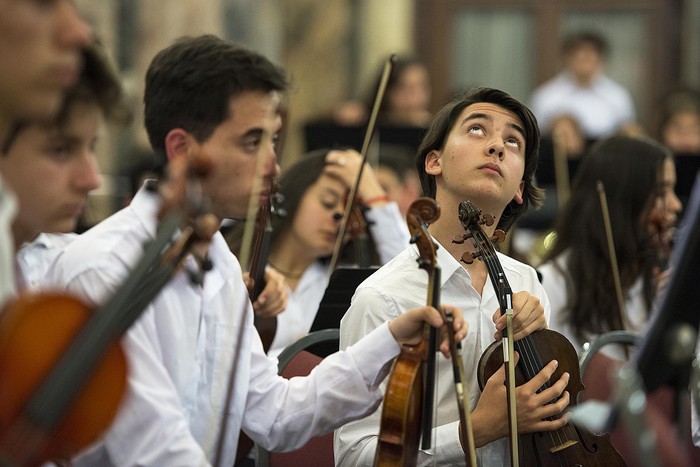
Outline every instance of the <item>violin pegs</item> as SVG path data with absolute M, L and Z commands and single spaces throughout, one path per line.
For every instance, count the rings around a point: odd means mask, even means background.
M 453 237 L 452 242 L 453 243 L 458 244 L 462 244 L 468 239 L 472 237 L 471 233 L 467 233 L 459 235 Z
M 497 229 L 494 233 L 494 234 L 490 239 L 490 241 L 497 243 L 503 243 L 505 240 L 506 235 L 504 231 L 500 229 Z
M 472 264 L 475 258 L 479 256 L 479 253 L 475 252 L 472 253 L 466 252 L 461 256 L 461 261 L 467 264 Z
M 417 233 L 411 236 L 409 242 L 412 244 L 416 243 L 421 237 L 421 232 L 417 232 Z
M 483 214 L 481 219 L 480 224 L 485 224 L 483 225 L 489 226 L 493 225 L 494 221 L 494 217 L 492 215 L 488 214 Z
M 473 253 L 464 253 L 462 256 L 462 262 L 468 264 L 472 264 L 474 261 L 474 256 L 471 254 Z

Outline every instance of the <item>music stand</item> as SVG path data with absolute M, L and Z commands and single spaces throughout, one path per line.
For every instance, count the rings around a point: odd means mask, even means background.
M 313 323 L 311 327 L 310 332 L 328 329 L 340 328 L 340 321 L 349 307 L 357 286 L 378 269 L 377 267 L 366 268 L 346 267 L 338 267 L 333 272 L 330 278 L 328 286 L 321 301 L 320 305 Z M 327 347 L 327 344 L 316 344 L 311 352 L 317 355 L 324 357 L 338 350 L 337 348 L 333 349 Z
M 304 124 L 303 131 L 306 151 L 325 148 L 348 147 L 360 151 L 367 126 L 349 126 L 339 125 L 329 120 L 317 120 Z M 415 153 L 419 146 L 427 129 L 420 127 L 387 125 L 380 122 L 377 126 L 374 139 L 380 145 L 387 144 L 405 146 Z

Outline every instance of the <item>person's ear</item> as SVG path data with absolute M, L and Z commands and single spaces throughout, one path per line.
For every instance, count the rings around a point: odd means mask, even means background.
M 426 156 L 424 165 L 426 173 L 430 175 L 438 175 L 442 173 L 441 160 L 442 160 L 440 152 L 436 150 L 431 150 Z
M 515 195 L 514 194 L 513 200 L 518 204 L 522 204 L 523 202 L 523 197 L 525 182 L 521 181 L 519 185 Z
M 169 131 L 165 139 L 165 144 L 166 154 L 169 161 L 179 157 L 186 156 L 194 149 L 193 146 L 195 142 L 194 138 L 186 131 L 180 128 L 176 128 Z

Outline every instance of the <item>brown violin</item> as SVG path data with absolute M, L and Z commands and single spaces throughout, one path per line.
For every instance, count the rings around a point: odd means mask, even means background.
M 283 197 L 277 190 L 277 184 L 273 183 L 266 201 L 258 207 L 255 224 L 255 234 L 251 259 L 250 274 L 253 284 L 249 294 L 251 302 L 255 301 L 266 286 L 265 271 L 269 256 L 272 232 L 271 217 L 275 215 L 283 218 L 287 213 L 278 205 L 283 201 Z M 277 330 L 277 317 L 265 317 L 254 314 L 254 324 L 260 336 L 265 353 L 269 350 Z
M 356 201 L 353 206 L 348 219 L 347 227 L 354 250 L 355 254 L 355 264 L 361 268 L 370 268 L 372 261 L 372 248 L 369 234 L 367 228 L 367 223 L 365 219 L 362 206 Z
M 404 345 L 392 368 L 388 381 L 382 412 L 375 462 L 375 466 L 416 466 L 419 441 L 423 449 L 430 449 L 431 440 L 432 414 L 434 394 L 435 356 L 437 349 L 437 330 L 425 322 L 423 329 L 423 336 L 420 342 L 414 345 Z M 427 230 L 427 225 L 435 221 L 439 216 L 439 208 L 433 199 L 421 198 L 411 205 L 407 214 L 407 220 L 411 234 L 411 242 L 417 245 L 420 255 L 418 261 L 420 268 L 428 272 L 429 279 L 427 303 L 440 309 L 438 301 L 440 283 L 434 244 Z
M 526 466 L 626 466 L 625 461 L 612 445 L 607 434 L 599 435 L 570 423 L 555 431 L 519 434 L 518 451 L 519 462 Z M 579 391 L 584 389 L 580 379 L 578 357 L 571 343 L 559 333 L 549 330 L 540 330 L 514 343 L 520 359 L 515 371 L 515 385 L 521 385 L 532 379 L 550 361 L 555 359 L 560 363 L 552 378 L 555 382 L 565 371 L 569 373 L 570 379 L 566 389 L 571 395 L 571 404 L 575 405 Z M 468 263 L 477 258 L 483 261 L 487 267 L 490 280 L 499 297 L 499 305 L 503 311 L 508 304 L 501 302 L 504 298 L 502 291 L 510 288 L 491 241 L 483 231 L 480 224 L 486 222 L 480 212 L 469 200 L 460 203 L 459 218 L 467 233 L 464 237 L 472 240 L 476 252 L 464 256 L 462 260 Z M 494 342 L 482 355 L 478 368 L 478 383 L 483 390 L 487 380 L 504 364 L 499 342 Z M 494 237 L 500 240 L 506 236 L 503 232 L 498 231 Z M 542 389 L 549 387 L 548 381 Z

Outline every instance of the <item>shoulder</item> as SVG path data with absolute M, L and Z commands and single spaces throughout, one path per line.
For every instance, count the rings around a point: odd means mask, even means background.
M 408 246 L 391 260 L 381 267 L 358 286 L 358 292 L 362 289 L 378 289 L 384 291 L 388 294 L 397 291 L 403 291 L 420 281 L 421 277 L 426 276 L 426 280 L 422 282 L 427 282 L 427 277 L 424 271 L 419 270 L 417 262 L 417 256 L 412 246 Z
M 144 243 L 151 238 L 149 232 L 138 220 L 128 207 L 106 219 L 76 238 L 68 244 L 58 256 L 53 267 L 54 278 L 68 284 L 74 277 L 95 269 L 117 269 L 126 274 L 129 267 L 135 263 L 142 253 Z
M 531 289 L 535 284 L 539 284 L 539 281 L 536 270 L 531 266 L 501 253 L 497 253 L 498 259 L 499 259 L 504 270 L 509 275 L 509 280 L 521 283 L 521 288 L 528 285 Z

